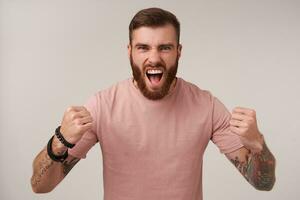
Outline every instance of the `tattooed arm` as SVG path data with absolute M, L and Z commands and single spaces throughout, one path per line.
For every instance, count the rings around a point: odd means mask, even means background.
M 36 157 L 33 163 L 33 175 L 31 179 L 31 183 L 33 191 L 37 193 L 44 193 L 49 192 L 54 189 L 57 184 L 59 184 L 68 173 L 80 159 L 73 157 L 70 154 L 68 157 L 63 163 L 57 162 L 51 160 L 47 153 L 47 149 L 45 147 Z M 91 130 L 92 126 L 93 119 L 89 111 L 85 107 L 81 106 L 71 106 L 65 111 L 61 125 L 60 131 L 64 137 L 69 143 L 76 144 L 87 131 Z M 63 155 L 67 148 L 60 142 L 56 136 L 55 136 L 52 142 L 52 150 L 55 155 Z
M 252 153 L 244 147 L 232 153 L 226 154 L 227 158 L 231 161 L 240 172 L 250 184 L 254 186 L 257 190 L 269 191 L 273 188 L 275 181 L 275 158 L 269 150 L 264 141 L 263 143 L 263 147 L 260 152 Z
M 31 179 L 31 183 L 32 189 L 35 193 L 46 193 L 52 191 L 64 178 L 80 159 L 77 158 L 70 155 L 68 157 L 63 163 L 51 160 L 47 153 L 47 148 L 44 148 L 36 157 L 33 163 L 33 174 Z M 55 136 L 53 141 L 52 148 L 53 152 L 57 155 L 62 155 L 66 151 L 66 147 L 62 146 L 62 145 Z
M 268 191 L 272 189 L 274 185 L 275 181 L 275 158 L 269 150 L 265 143 L 264 138 L 258 129 L 256 117 L 256 111 L 248 108 L 237 107 L 234 108 L 230 122 L 230 130 L 239 137 L 240 141 L 245 146 L 234 152 L 226 154 L 228 158 L 237 168 L 250 184 L 252 184 L 256 189 Z

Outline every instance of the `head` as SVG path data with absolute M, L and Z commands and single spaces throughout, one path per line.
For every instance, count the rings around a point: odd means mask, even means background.
M 171 87 L 175 81 L 178 65 L 178 61 L 180 57 L 182 47 L 179 42 L 180 32 L 180 25 L 176 17 L 170 12 L 157 8 L 150 8 L 139 11 L 133 18 L 129 26 L 129 38 L 128 53 L 133 74 L 134 80 L 136 84 L 144 96 L 152 100 L 162 99 L 172 89 Z

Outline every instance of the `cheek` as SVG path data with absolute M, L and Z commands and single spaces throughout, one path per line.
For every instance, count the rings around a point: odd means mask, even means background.
M 145 56 L 143 54 L 139 53 L 133 51 L 131 55 L 132 55 L 132 59 L 136 62 L 139 62 L 144 59 Z
M 132 54 L 132 58 L 135 64 L 137 64 L 139 67 L 142 66 L 142 65 L 145 61 L 146 60 L 146 56 L 142 54 Z
M 165 56 L 163 59 L 167 66 L 167 68 L 171 67 L 175 65 L 177 60 L 177 56 L 175 55 L 171 55 L 173 56 Z

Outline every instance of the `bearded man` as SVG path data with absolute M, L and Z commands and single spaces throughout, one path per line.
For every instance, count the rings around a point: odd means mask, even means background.
M 87 153 L 97 142 L 101 146 L 103 158 L 104 200 L 202 200 L 202 162 L 204 153 L 209 141 L 213 142 L 220 150 L 234 165 L 252 186 L 259 190 L 271 190 L 275 182 L 275 158 L 267 147 L 263 136 L 258 129 L 255 111 L 248 108 L 236 107 L 231 114 L 221 102 L 208 91 L 200 88 L 176 76 L 179 61 L 182 49 L 180 42 L 180 25 L 175 15 L 165 10 L 157 8 L 149 8 L 140 11 L 134 16 L 129 26 L 129 34 L 128 55 L 132 69 L 133 77 L 119 82 L 107 89 L 95 93 L 84 106 L 71 106 L 65 112 L 61 123 L 49 141 L 47 146 L 38 154 L 33 163 L 34 172 L 31 181 L 33 192 L 42 193 L 50 192 L 69 172 L 79 160 L 85 158 Z

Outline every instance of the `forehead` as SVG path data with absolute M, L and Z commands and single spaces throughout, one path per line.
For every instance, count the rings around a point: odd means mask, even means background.
M 137 43 L 142 43 L 152 45 L 157 45 L 167 43 L 172 43 L 176 44 L 177 42 L 177 37 L 175 28 L 172 25 L 168 24 L 167 25 L 156 27 L 145 27 L 145 26 L 135 29 L 132 33 L 132 45 L 134 45 Z

